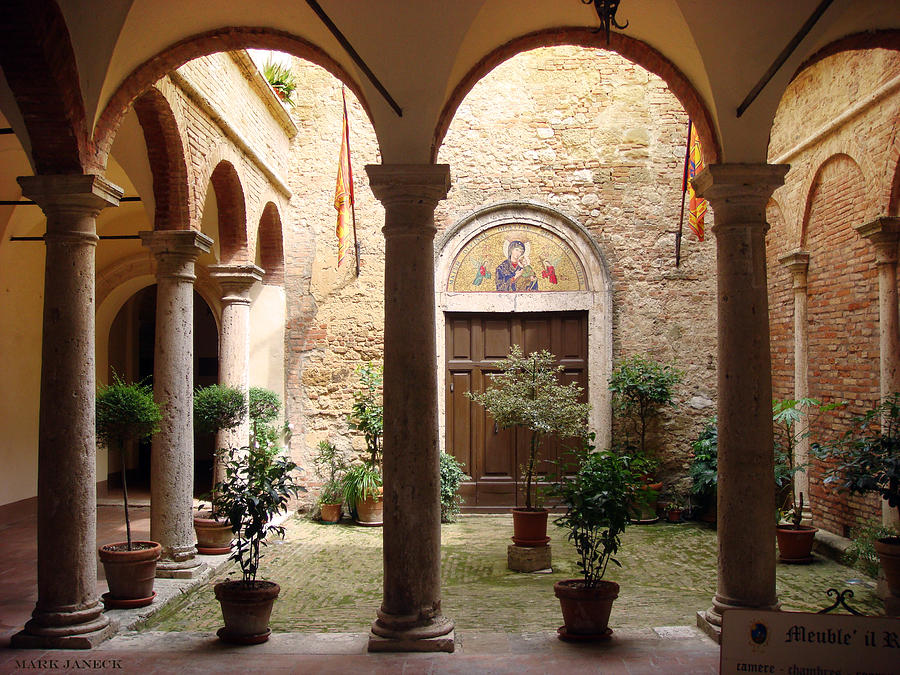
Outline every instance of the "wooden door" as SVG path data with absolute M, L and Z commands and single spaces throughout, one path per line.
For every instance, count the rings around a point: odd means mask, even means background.
M 465 465 L 465 471 L 473 478 L 461 487 L 465 511 L 501 511 L 524 503 L 524 480 L 520 468 L 528 459 L 530 435 L 522 430 L 498 428 L 483 407 L 470 401 L 464 394 L 468 391 L 482 391 L 496 371 L 495 363 L 506 356 L 513 344 L 518 344 L 526 354 L 542 349 L 550 350 L 564 368 L 562 383 L 576 382 L 585 389 L 585 401 L 587 394 L 587 315 L 584 311 L 534 314 L 470 314 L 454 313 L 446 315 L 446 449 Z M 551 462 L 565 460 L 565 445 L 558 438 L 546 438 L 542 445 L 537 472 L 542 477 L 552 468 Z

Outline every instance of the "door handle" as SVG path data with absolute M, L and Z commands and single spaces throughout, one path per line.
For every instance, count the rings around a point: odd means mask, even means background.
M 494 434 L 498 434 L 499 432 L 499 428 L 497 422 L 494 422 Z

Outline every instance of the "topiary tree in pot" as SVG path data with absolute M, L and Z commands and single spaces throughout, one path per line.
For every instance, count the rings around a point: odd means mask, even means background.
M 887 396 L 871 409 L 853 419 L 853 424 L 840 439 L 825 445 L 814 444 L 814 450 L 819 458 L 835 462 L 828 472 L 825 482 L 852 493 L 879 495 L 887 504 L 888 510 L 896 509 L 895 517 L 900 516 L 900 392 L 895 392 Z M 889 536 L 875 540 L 875 547 L 891 594 L 900 599 L 900 537 Z
M 101 387 L 96 396 L 96 429 L 98 440 L 119 451 L 121 459 L 121 474 L 126 532 L 126 541 L 105 545 L 99 548 L 99 558 L 103 562 L 110 593 L 103 595 L 107 608 L 126 608 L 146 606 L 151 603 L 155 595 L 153 591 L 156 563 L 161 553 L 161 546 L 155 541 L 132 541 L 126 474 L 125 444 L 130 441 L 146 439 L 158 431 L 162 417 L 159 405 L 154 401 L 152 387 L 145 383 L 126 383 L 114 372 L 112 384 Z
M 554 584 L 555 595 L 560 599 L 565 625 L 558 630 L 561 640 L 603 639 L 611 634 L 608 624 L 612 603 L 618 595 L 619 585 L 615 582 L 603 580 L 609 564 L 621 565 L 615 557 L 619 549 L 622 534 L 630 521 L 630 505 L 640 482 L 639 476 L 631 469 L 633 458 L 608 451 L 593 452 L 588 448 L 572 476 L 563 477 L 551 486 L 550 493 L 559 498 L 567 511 L 554 522 L 569 530 L 568 538 L 574 545 L 579 557 L 577 563 L 583 578 L 563 580 Z
M 216 435 L 220 432 L 235 429 L 243 422 L 248 412 L 247 399 L 240 389 L 222 385 L 212 385 L 196 389 L 194 396 L 194 424 L 199 433 Z M 227 512 L 220 500 L 217 487 L 224 474 L 223 463 L 223 456 L 233 454 L 233 448 L 216 448 L 213 454 L 212 481 L 212 488 L 209 495 L 210 508 L 207 512 L 201 504 L 200 509 L 194 519 L 194 527 L 198 542 L 197 549 L 200 554 L 217 555 L 227 554 L 231 549 L 231 528 L 227 518 Z
M 268 624 L 274 603 L 280 591 L 280 586 L 275 582 L 256 579 L 268 535 L 284 536 L 284 526 L 272 522 L 274 518 L 287 510 L 290 498 L 306 490 L 295 481 L 296 464 L 284 456 L 267 452 L 262 448 L 246 447 L 239 449 L 230 448 L 223 460 L 225 479 L 216 485 L 219 502 L 229 519 L 234 545 L 230 559 L 238 562 L 241 570 L 241 579 L 218 582 L 213 589 L 221 605 L 225 626 L 216 633 L 222 641 L 239 644 L 254 644 L 266 641 L 271 633 Z

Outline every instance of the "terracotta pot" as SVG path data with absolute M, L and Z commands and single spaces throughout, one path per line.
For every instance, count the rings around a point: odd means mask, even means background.
M 127 550 L 127 542 L 119 542 L 105 545 L 99 548 L 99 557 L 104 566 L 109 592 L 103 595 L 104 604 L 108 608 L 118 608 L 123 609 L 141 607 L 151 604 L 155 596 L 153 589 L 157 562 L 161 554 L 161 545 L 151 541 L 132 541 L 132 551 Z
M 270 581 L 249 581 L 235 580 L 216 583 L 214 587 L 215 596 L 220 603 L 225 626 L 216 633 L 222 641 L 238 644 L 256 644 L 267 641 L 270 635 L 269 622 L 274 603 L 280 592 L 280 585 Z
M 370 497 L 362 501 L 357 501 L 356 505 L 357 515 L 356 523 L 367 526 L 381 526 L 383 523 L 383 499 L 379 496 L 377 497 Z
M 888 537 L 876 540 L 874 544 L 875 549 L 879 557 L 880 564 L 885 576 L 888 587 L 892 595 L 896 597 L 900 597 L 900 537 Z
M 611 632 L 607 626 L 613 602 L 618 596 L 619 584 L 609 581 L 600 581 L 596 588 L 585 589 L 583 579 L 569 579 L 554 583 L 554 592 L 560 603 L 565 625 L 560 631 L 560 638 L 585 639 L 601 639 L 609 636 Z
M 206 555 L 219 555 L 229 553 L 231 549 L 232 533 L 230 520 L 224 519 L 214 519 L 208 511 L 194 517 L 193 521 L 197 542 L 198 553 Z
M 669 508 L 666 512 L 668 522 L 677 523 L 682 521 L 682 509 L 678 508 Z
M 547 509 L 535 509 L 515 508 L 512 510 L 513 518 L 514 534 L 512 539 L 516 546 L 529 547 L 544 546 L 550 539 L 547 535 L 547 527 L 548 513 Z
M 340 521 L 341 517 L 342 506 L 341 502 L 336 504 L 320 504 L 320 517 L 323 522 L 330 523 L 336 523 Z
M 777 525 L 776 530 L 776 535 L 779 553 L 779 558 L 782 562 L 797 563 L 807 563 L 812 561 L 811 552 L 814 539 L 817 528 L 809 526 L 789 524 L 791 525 Z

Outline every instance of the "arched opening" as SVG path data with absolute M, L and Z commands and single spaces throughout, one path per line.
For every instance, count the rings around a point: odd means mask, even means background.
M 153 284 L 138 291 L 123 304 L 112 323 L 109 333 L 108 377 L 111 382 L 114 372 L 125 380 L 152 382 L 154 370 L 154 356 L 156 329 L 157 286 Z M 218 374 L 218 329 L 212 310 L 200 294 L 195 291 L 193 331 L 194 341 L 194 364 L 193 387 L 206 386 L 216 383 Z M 139 444 L 133 443 L 124 451 L 129 489 L 145 497 L 149 494 L 150 480 L 151 443 L 147 441 Z M 194 443 L 195 495 L 207 493 L 211 486 L 213 440 L 207 436 L 196 435 Z M 120 469 L 122 460 L 111 452 L 108 461 L 108 488 L 114 491 L 121 488 Z

